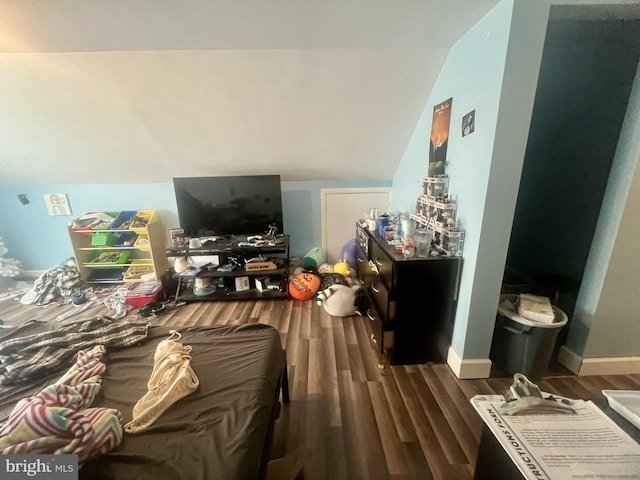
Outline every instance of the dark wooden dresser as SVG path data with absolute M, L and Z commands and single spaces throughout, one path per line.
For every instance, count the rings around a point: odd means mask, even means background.
M 393 247 L 375 233 L 357 223 L 356 228 L 356 244 L 357 274 L 365 289 L 368 303 L 366 313 L 371 323 L 373 332 L 372 339 L 378 352 L 386 356 L 390 364 L 417 364 L 431 362 L 444 362 L 451 341 L 462 259 L 458 257 L 405 258 L 402 254 L 394 254 Z

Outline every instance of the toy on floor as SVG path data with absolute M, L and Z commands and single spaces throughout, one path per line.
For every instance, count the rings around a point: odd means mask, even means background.
M 352 268 L 346 260 L 341 260 L 334 265 L 333 271 L 342 275 L 346 280 L 348 285 L 353 285 L 356 277 L 356 272 L 354 268 Z
M 325 290 L 330 287 L 337 284 L 347 286 L 351 286 L 350 279 L 345 278 L 342 274 L 338 273 L 321 273 L 320 276 L 321 283 L 319 289 L 320 290 Z
M 357 314 L 361 316 L 361 308 L 364 292 L 359 286 L 350 287 L 345 285 L 337 284 L 319 292 L 316 298 L 317 305 L 322 305 L 327 313 L 332 316 L 341 317 L 352 316 Z
M 346 242 L 342 249 L 341 254 L 341 258 L 348 263 L 349 267 L 355 268 L 357 263 L 356 258 L 356 239 L 354 238 Z
M 350 275 L 349 268 L 349 264 L 344 260 L 340 260 L 340 261 L 335 264 L 334 263 L 333 271 L 334 273 L 338 273 L 344 276 L 344 277 L 348 277 Z
M 320 274 L 333 273 L 334 269 L 333 265 L 331 265 L 327 263 L 322 263 L 318 268 L 318 273 Z
M 326 251 L 319 247 L 313 247 L 303 258 L 303 267 L 313 267 L 317 268 L 321 264 L 325 263 L 326 259 Z
M 294 299 L 301 300 L 308 300 L 314 297 L 320 286 L 320 278 L 314 273 L 307 271 L 303 271 L 303 272 L 293 277 L 289 283 L 289 293 Z

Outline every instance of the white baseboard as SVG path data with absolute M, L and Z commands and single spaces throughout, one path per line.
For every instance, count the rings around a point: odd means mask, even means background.
M 492 362 L 488 359 L 461 359 L 452 347 L 449 346 L 447 356 L 447 363 L 453 371 L 458 379 L 466 379 L 489 378 Z
M 613 357 L 591 358 L 583 358 L 581 367 L 578 375 L 582 376 L 591 375 L 613 375 L 636 374 L 640 374 L 640 357 L 636 356 L 632 357 Z
M 640 356 L 626 357 L 606 357 L 584 358 L 574 352 L 565 346 L 561 346 L 557 358 L 560 363 L 579 376 L 600 375 L 613 375 L 640 374 Z
M 575 374 L 579 374 L 582 362 L 582 357 L 574 352 L 570 349 L 563 345 L 559 349 L 557 358 L 558 362 Z

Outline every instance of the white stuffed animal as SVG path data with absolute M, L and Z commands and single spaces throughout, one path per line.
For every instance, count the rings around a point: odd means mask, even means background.
M 359 309 L 361 297 L 364 293 L 359 286 L 348 286 L 340 284 L 334 284 L 328 288 L 319 292 L 316 298 L 317 305 L 322 305 L 327 313 L 333 316 L 342 317 L 351 316 L 356 314 L 361 315 Z

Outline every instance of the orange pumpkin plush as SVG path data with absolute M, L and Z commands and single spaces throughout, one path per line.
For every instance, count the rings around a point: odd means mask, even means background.
M 291 279 L 289 283 L 289 293 L 294 299 L 301 300 L 308 300 L 314 297 L 320 286 L 320 278 L 315 274 L 307 272 L 302 272 Z

